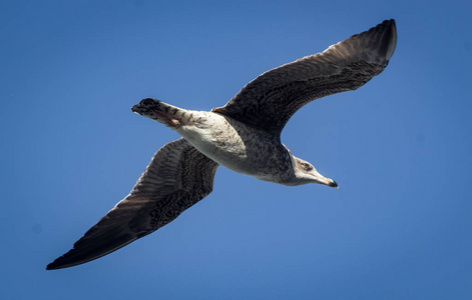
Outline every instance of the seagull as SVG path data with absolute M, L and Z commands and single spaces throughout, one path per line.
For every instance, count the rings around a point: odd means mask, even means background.
M 338 188 L 335 181 L 320 174 L 312 164 L 293 155 L 280 139 L 280 134 L 290 117 L 305 104 L 322 97 L 359 88 L 384 70 L 394 52 L 397 38 L 395 20 L 387 20 L 368 30 L 329 47 L 323 52 L 304 57 L 263 73 L 240 90 L 225 106 L 206 111 L 198 111 L 182 109 L 148 97 L 130 109 L 136 113 L 161 123 L 180 134 L 182 138 L 169 143 L 158 150 L 130 193 L 113 208 L 78 240 L 71 250 L 48 265 L 48 270 L 65 268 L 85 263 L 108 254 L 156 230 L 172 221 L 184 211 L 205 197 L 212 191 L 215 173 L 219 165 L 229 169 L 258 179 L 288 186 L 296 186 L 311 183 L 316 183 Z

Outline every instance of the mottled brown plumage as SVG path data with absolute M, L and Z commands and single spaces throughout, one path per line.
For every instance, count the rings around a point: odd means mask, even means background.
M 216 169 L 220 164 L 234 171 L 263 180 L 286 185 L 297 185 L 309 183 L 320 183 L 337 188 L 336 182 L 319 174 L 311 164 L 293 155 L 280 140 L 280 134 L 287 121 L 302 106 L 321 97 L 358 88 L 383 71 L 394 51 L 396 43 L 395 20 L 388 20 L 367 31 L 349 38 L 330 47 L 324 52 L 305 57 L 264 73 L 248 84 L 224 106 L 208 112 L 186 110 L 152 99 L 145 99 L 133 107 L 133 111 L 162 123 L 179 133 L 183 138 L 167 144 L 157 152 L 129 195 L 119 203 L 78 241 L 74 244 L 74 248 L 48 265 L 47 269 L 64 268 L 84 263 L 112 252 L 154 231 L 172 221 L 181 213 L 211 192 Z
M 280 134 L 286 123 L 295 112 L 307 103 L 322 97 L 345 91 L 355 90 L 383 71 L 393 53 L 396 43 L 396 32 L 394 20 L 387 20 L 365 32 L 353 36 L 328 48 L 323 52 L 305 57 L 266 72 L 259 76 L 248 84 L 223 107 L 213 109 L 212 111 L 223 114 L 259 129 L 261 129 L 276 135 Z
M 185 210 L 202 199 L 212 191 L 214 178 L 218 164 L 206 157 L 188 143 L 185 139 L 181 138 L 166 145 L 156 152 L 151 161 L 128 196 L 120 202 L 112 209 L 94 226 L 86 232 L 84 236 L 74 244 L 74 248 L 48 265 L 47 269 L 55 269 L 69 267 L 95 259 L 114 251 L 154 231 L 172 221 Z

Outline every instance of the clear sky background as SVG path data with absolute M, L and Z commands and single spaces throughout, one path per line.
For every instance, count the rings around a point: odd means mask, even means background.
M 2 207 L 0 213 L 2 236 L 0 279 L 0 299 L 472 299 L 472 234 L 471 151 L 472 107 L 470 83 L 472 41 L 469 1 L 218 1 L 135 1 L 2 1 L 0 5 L 0 101 Z M 70 249 L 77 239 L 128 193 L 156 150 L 179 135 L 162 125 L 132 113 L 129 107 L 150 96 L 187 109 L 205 110 L 224 105 L 241 87 L 264 71 L 314 53 L 390 18 L 397 19 L 398 46 L 386 70 L 359 90 L 315 101 L 298 112 L 286 127 L 281 138 L 294 154 L 313 163 L 321 173 L 339 182 L 339 190 L 319 185 L 287 187 L 261 181 L 218 168 L 214 192 L 162 229 L 96 261 L 65 270 L 45 271 L 47 264 Z

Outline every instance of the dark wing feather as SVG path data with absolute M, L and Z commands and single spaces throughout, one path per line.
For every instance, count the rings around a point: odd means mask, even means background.
M 355 90 L 383 71 L 394 51 L 396 43 L 396 29 L 394 20 L 387 20 L 365 32 L 353 36 L 328 48 L 323 52 L 302 58 L 264 73 L 248 84 L 223 107 L 213 109 L 213 111 L 230 117 L 258 129 L 264 130 L 272 134 L 279 135 L 286 123 L 295 112 L 304 105 L 319 98 L 344 91 Z
M 218 164 L 205 156 L 183 139 L 180 139 L 167 144 L 157 152 L 129 195 L 121 201 L 80 239 L 74 244 L 74 248 L 48 265 L 46 269 L 56 269 L 69 267 L 90 261 L 110 253 L 154 231 L 172 221 L 185 210 L 205 197 L 212 191 L 214 178 Z

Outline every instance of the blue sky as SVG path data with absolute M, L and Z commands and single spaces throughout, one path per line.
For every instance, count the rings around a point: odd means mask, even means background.
M 472 281 L 471 128 L 470 76 L 472 47 L 471 21 L 466 1 L 232 1 L 135 1 L 2 1 L 0 5 L 1 66 L 1 152 L 3 203 L 1 211 L 3 245 L 0 249 L 0 299 L 276 299 L 472 299 Z M 69 250 L 79 237 L 128 193 L 156 150 L 179 136 L 174 131 L 131 112 L 129 107 L 150 96 L 187 109 L 206 110 L 223 105 L 246 83 L 268 69 L 320 51 L 337 42 L 391 18 L 397 19 L 398 45 L 386 71 L 355 92 L 339 94 L 310 103 L 293 117 L 283 132 L 282 139 L 294 154 L 313 163 L 322 174 L 338 181 L 338 190 L 319 185 L 287 187 L 259 181 L 221 168 L 217 172 L 214 192 L 164 228 L 110 255 L 84 265 L 57 271 L 45 271 L 46 264 Z

